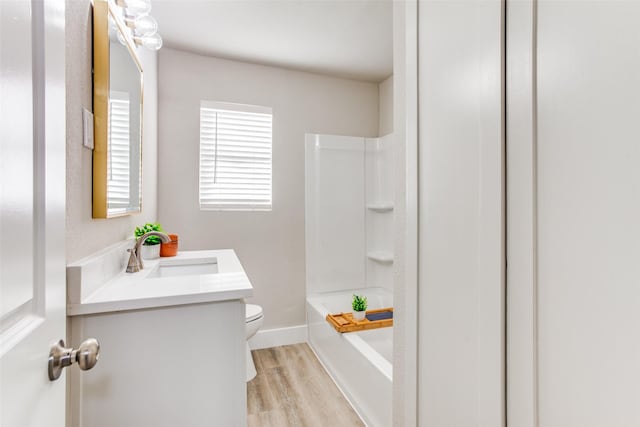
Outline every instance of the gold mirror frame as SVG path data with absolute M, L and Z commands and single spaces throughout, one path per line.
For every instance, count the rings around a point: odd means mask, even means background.
M 126 25 L 115 11 L 108 0 L 94 0 L 93 11 L 93 103 L 94 125 L 93 176 L 93 203 L 92 218 L 111 218 L 140 213 L 142 209 L 142 146 L 143 124 L 143 70 L 139 59 L 136 53 L 135 44 L 128 31 Z M 126 46 L 140 74 L 140 95 L 139 170 L 139 201 L 137 210 L 129 210 L 125 212 L 109 213 L 108 204 L 108 143 L 110 80 L 110 57 L 109 18 L 111 18 L 126 42 Z

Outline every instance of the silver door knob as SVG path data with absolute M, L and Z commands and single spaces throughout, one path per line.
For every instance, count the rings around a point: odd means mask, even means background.
M 77 350 L 65 347 L 64 340 L 60 340 L 51 346 L 48 362 L 48 373 L 50 381 L 54 381 L 59 378 L 64 368 L 76 362 L 81 370 L 89 370 L 95 366 L 99 358 L 100 344 L 95 338 L 89 338 L 80 344 Z

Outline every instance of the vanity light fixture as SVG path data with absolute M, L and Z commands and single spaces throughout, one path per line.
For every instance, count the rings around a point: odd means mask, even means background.
M 158 22 L 149 14 L 151 10 L 151 0 L 110 0 L 111 3 L 117 7 L 115 9 L 120 11 L 123 20 L 130 32 L 132 39 L 137 46 L 143 46 L 150 50 L 159 50 L 163 44 L 161 36 L 157 33 L 158 29 Z M 119 36 L 120 43 L 125 44 L 125 41 Z

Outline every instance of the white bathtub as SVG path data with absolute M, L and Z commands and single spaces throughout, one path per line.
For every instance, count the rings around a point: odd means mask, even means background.
M 365 295 L 368 300 L 368 309 L 384 308 L 393 306 L 391 291 L 383 288 L 365 288 L 345 291 L 313 294 L 307 297 L 307 312 L 309 343 L 325 367 L 367 425 L 373 427 L 386 427 L 392 424 L 391 410 L 392 406 L 392 328 L 382 328 L 367 331 L 339 334 L 325 320 L 327 313 L 351 312 L 351 299 L 353 294 Z

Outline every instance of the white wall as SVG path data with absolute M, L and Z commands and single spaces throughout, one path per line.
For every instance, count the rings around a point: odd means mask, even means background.
M 365 205 L 365 138 L 330 135 L 306 134 L 305 211 L 306 285 L 307 295 L 322 292 L 332 292 L 366 287 L 368 280 L 365 267 L 366 246 Z
M 383 136 L 392 133 L 394 129 L 394 102 L 393 94 L 394 90 L 393 75 L 378 84 L 379 92 L 379 123 L 378 136 Z
M 368 287 L 383 287 L 393 292 L 394 285 L 393 277 L 394 267 L 393 262 L 381 262 L 370 257 L 394 257 L 394 211 L 390 210 L 371 209 L 372 205 L 394 204 L 395 177 L 395 146 L 396 142 L 393 134 L 388 134 L 382 137 L 366 139 L 365 148 L 365 165 L 364 169 L 365 201 L 366 208 L 364 214 L 366 226 L 365 236 L 366 240 L 365 254 L 366 268 L 366 282 Z
M 66 119 L 67 135 L 66 158 L 67 163 L 66 184 L 66 242 L 67 262 L 72 262 L 132 235 L 136 225 L 156 220 L 157 196 L 157 54 L 144 49 L 138 50 L 144 73 L 143 150 L 143 185 L 142 214 L 110 219 L 92 219 L 92 152 L 82 146 L 82 108 L 92 109 L 92 21 L 91 4 L 89 0 L 66 0 Z
M 427 0 L 420 3 L 418 19 L 419 31 L 419 214 L 419 400 L 418 405 L 419 425 L 460 427 L 504 425 L 504 345 L 503 340 L 504 328 L 503 167 L 502 44 L 503 34 L 502 3 L 498 0 L 481 1 L 467 0 L 444 2 L 437 0 Z
M 392 209 L 384 209 L 380 206 L 393 204 L 394 197 L 394 141 L 392 133 L 380 138 L 349 137 L 330 135 L 306 134 L 305 208 L 306 278 L 307 294 L 371 287 L 383 287 L 393 292 L 393 259 L 394 219 Z
M 394 79 L 392 75 L 378 84 L 379 96 L 379 126 L 378 131 L 379 139 L 375 142 L 368 139 L 366 162 L 366 195 L 367 203 L 386 202 L 395 202 L 396 181 L 398 178 L 395 171 L 398 146 L 403 141 L 397 141 L 392 134 L 394 130 Z M 395 224 L 394 218 L 395 212 L 380 213 L 368 209 L 366 213 L 367 233 L 367 251 L 380 251 L 394 254 Z M 394 284 L 394 265 L 377 262 L 367 259 L 367 278 L 368 286 L 381 286 L 393 290 Z
M 181 249 L 222 248 L 235 248 L 254 287 L 254 296 L 250 301 L 262 305 L 265 313 L 264 329 L 305 323 L 304 156 L 304 133 L 323 133 L 372 137 L 378 134 L 378 88 L 375 84 L 214 58 L 163 48 L 159 56 L 159 198 L 159 219 L 167 231 L 179 234 Z M 273 212 L 219 212 L 198 210 L 199 104 L 202 99 L 273 107 Z

